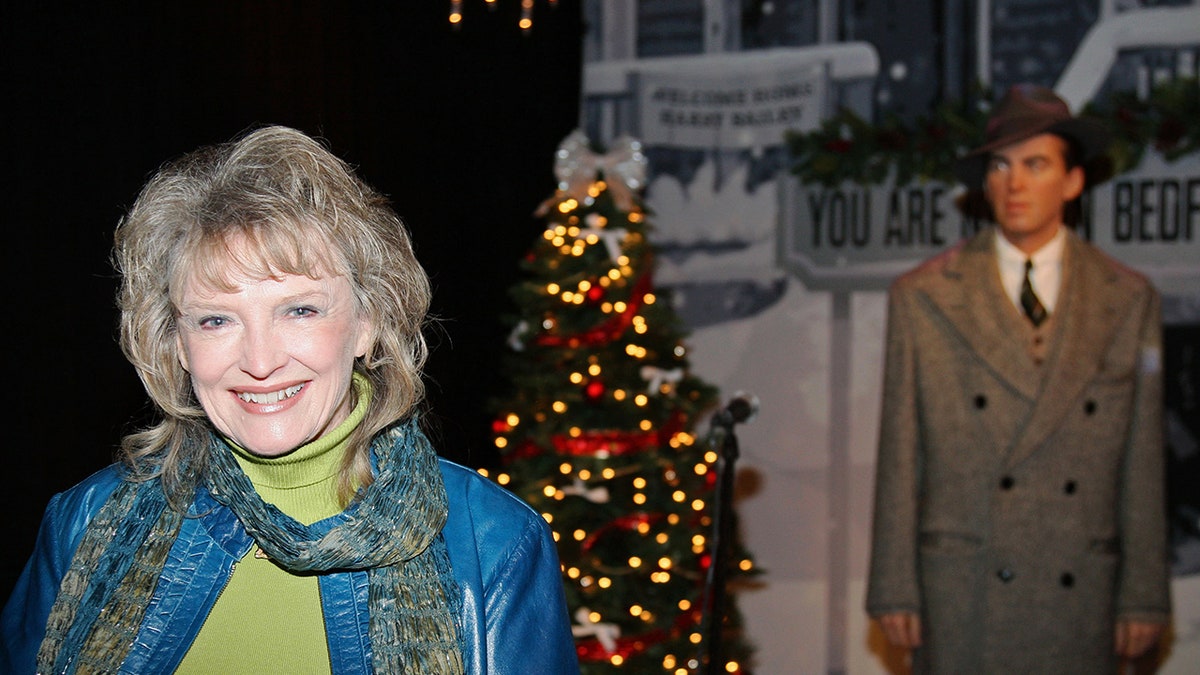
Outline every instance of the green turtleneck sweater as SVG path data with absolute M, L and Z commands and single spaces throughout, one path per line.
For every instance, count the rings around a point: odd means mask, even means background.
M 316 575 L 291 574 L 263 556 L 256 544 L 235 566 L 232 575 L 176 672 L 180 674 L 261 673 L 330 674 L 331 670 Z M 258 457 L 231 443 L 236 459 L 264 500 L 306 526 L 342 512 L 336 493 L 336 481 L 349 436 L 363 419 L 370 394 L 366 380 L 355 374 L 355 384 L 360 397 L 349 417 L 331 432 L 285 456 L 273 458 Z

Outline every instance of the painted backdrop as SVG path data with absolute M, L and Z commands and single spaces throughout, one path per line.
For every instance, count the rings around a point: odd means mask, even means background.
M 762 400 L 759 417 L 740 429 L 738 506 L 745 542 L 765 573 L 760 587 L 743 590 L 740 600 L 761 673 L 886 673 L 889 658 L 862 610 L 867 558 L 885 318 L 884 290 L 894 277 L 972 230 L 955 209 L 956 186 L 936 183 L 806 186 L 787 170 L 786 131 L 808 131 L 843 107 L 867 119 L 929 115 L 935 104 L 1027 80 L 1054 87 L 1076 109 L 1120 91 L 1146 97 L 1158 82 L 1195 78 L 1200 30 L 1200 5 L 1193 1 L 1092 0 L 1032 3 L 1013 0 L 887 2 L 820 0 L 591 0 L 585 6 L 587 26 L 581 126 L 600 145 L 626 133 L 644 141 L 652 166 L 646 201 L 654 213 L 660 259 L 656 282 L 670 287 L 693 332 L 691 354 L 699 375 L 721 387 L 726 396 L 746 390 Z M 1172 648 L 1161 673 L 1189 673 L 1200 660 L 1200 472 L 1197 393 L 1200 382 L 1200 155 L 1170 161 L 1150 149 L 1136 167 L 1092 192 L 1085 234 L 1108 252 L 1150 276 L 1164 294 L 1169 439 L 1176 612 Z

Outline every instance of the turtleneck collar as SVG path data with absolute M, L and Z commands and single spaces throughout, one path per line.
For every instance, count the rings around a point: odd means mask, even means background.
M 233 451 L 235 459 L 255 487 L 282 490 L 300 488 L 331 480 L 338 473 L 351 434 L 363 420 L 371 397 L 371 388 L 368 380 L 357 372 L 353 374 L 353 387 L 358 399 L 354 408 L 343 422 L 326 434 L 283 456 L 277 457 L 263 457 L 255 455 L 224 438 Z

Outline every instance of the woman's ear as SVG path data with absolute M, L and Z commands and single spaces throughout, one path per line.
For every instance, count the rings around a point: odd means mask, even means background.
M 357 339 L 355 345 L 355 358 L 360 358 L 366 355 L 371 348 L 375 341 L 375 330 L 373 322 L 365 318 L 359 320 L 359 329 Z

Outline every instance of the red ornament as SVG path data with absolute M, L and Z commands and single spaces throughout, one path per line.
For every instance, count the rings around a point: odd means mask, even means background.
M 584 390 L 585 395 L 589 400 L 594 402 L 599 400 L 606 393 L 606 387 L 603 382 L 596 380 L 590 380 Z
M 512 428 L 505 419 L 495 419 L 492 423 L 492 432 L 495 434 L 502 434 L 511 431 Z
M 593 285 L 586 291 L 586 297 L 589 301 L 594 303 L 598 302 L 604 298 L 605 293 L 603 288 L 597 285 Z
M 852 144 L 850 141 L 843 139 L 837 139 L 826 142 L 824 146 L 826 150 L 837 153 L 842 154 L 849 152 L 852 148 Z

